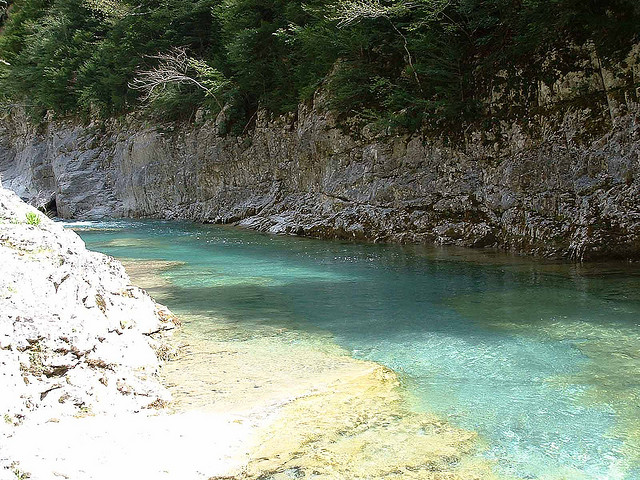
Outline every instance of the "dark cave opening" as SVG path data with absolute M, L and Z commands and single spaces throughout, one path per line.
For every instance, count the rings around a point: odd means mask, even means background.
M 48 202 L 42 205 L 39 209 L 41 211 L 47 215 L 49 217 L 57 217 L 58 215 L 57 205 L 56 200 L 56 196 L 54 195 Z

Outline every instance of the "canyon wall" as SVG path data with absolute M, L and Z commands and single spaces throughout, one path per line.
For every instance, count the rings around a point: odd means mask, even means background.
M 498 122 L 486 129 L 472 128 L 457 133 L 457 141 L 425 132 L 402 136 L 374 130 L 371 125 L 347 129 L 324 107 L 321 95 L 289 116 L 273 117 L 258 111 L 255 127 L 240 137 L 218 134 L 225 119 L 224 109 L 215 121 L 153 126 L 134 116 L 88 123 L 55 120 L 32 124 L 19 109 L 11 111 L 0 124 L 0 173 L 4 185 L 35 205 L 55 205 L 61 218 L 136 217 L 184 218 L 209 222 L 234 223 L 267 232 L 372 241 L 433 243 L 477 247 L 496 247 L 513 251 L 578 259 L 640 257 L 640 108 L 636 94 L 615 97 L 609 94 L 590 104 L 563 101 L 561 85 L 554 87 L 555 103 L 544 114 Z

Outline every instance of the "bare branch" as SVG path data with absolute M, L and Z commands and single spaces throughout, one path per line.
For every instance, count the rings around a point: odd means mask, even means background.
M 343 28 L 359 22 L 364 19 L 370 19 L 383 17 L 387 17 L 390 13 L 390 7 L 386 7 L 381 4 L 379 0 L 341 0 L 337 5 L 337 13 L 336 20 L 338 20 L 338 27 Z
M 148 15 L 149 11 L 138 11 L 143 7 L 140 5 L 133 7 L 122 2 L 122 0 L 83 0 L 85 7 L 104 16 L 106 20 L 113 21 L 122 19 L 128 17 Z
M 119 19 L 128 16 L 130 13 L 130 9 L 127 5 L 123 5 L 119 0 L 84 0 L 84 4 L 90 9 L 100 13 L 107 17 Z
M 159 61 L 157 66 L 149 70 L 138 71 L 135 78 L 129 84 L 130 88 L 145 92 L 143 100 L 148 100 L 154 97 L 159 89 L 164 90 L 169 84 L 191 84 L 204 91 L 207 96 L 212 96 L 221 107 L 220 103 L 215 94 L 231 83 L 218 71 L 209 66 L 203 61 L 194 59 L 188 56 L 185 47 L 174 47 L 169 52 L 148 57 Z
M 193 78 L 187 75 L 188 67 L 188 57 L 184 48 L 173 48 L 170 52 L 149 57 L 154 59 L 159 60 L 159 64 L 151 70 L 147 70 L 139 71 L 133 81 L 129 83 L 130 88 L 146 92 L 144 99 L 149 99 L 159 87 L 164 88 L 169 84 L 183 84 L 188 83 L 199 84 Z

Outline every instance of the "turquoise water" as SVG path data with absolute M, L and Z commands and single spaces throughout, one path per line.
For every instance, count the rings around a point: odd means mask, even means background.
M 503 255 L 452 249 L 367 245 L 270 236 L 233 228 L 158 221 L 112 221 L 73 224 L 90 248 L 121 258 L 152 259 L 181 262 L 162 273 L 171 286 L 161 300 L 176 312 L 210 315 L 244 327 L 273 326 L 307 331 L 330 332 L 334 340 L 358 358 L 373 360 L 396 370 L 415 399 L 415 408 L 436 413 L 454 424 L 479 432 L 483 442 L 482 456 L 496 461 L 498 473 L 529 479 L 640 479 L 640 266 L 620 264 L 583 266 L 550 263 Z

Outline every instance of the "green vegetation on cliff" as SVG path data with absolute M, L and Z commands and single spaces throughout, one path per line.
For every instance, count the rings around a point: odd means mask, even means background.
M 25 104 L 35 112 L 81 113 L 102 116 L 117 114 L 148 104 L 149 112 L 164 118 L 189 118 L 200 106 L 213 114 L 227 104 L 230 131 L 241 131 L 260 105 L 276 113 L 291 111 L 323 85 L 331 106 L 344 115 L 387 121 L 411 129 L 427 121 L 435 125 L 480 118 L 487 113 L 486 98 L 505 89 L 518 92 L 518 105 L 534 105 L 540 80 L 549 83 L 588 56 L 596 56 L 601 65 L 619 61 L 639 39 L 640 3 L 636 0 L 397 0 L 15 0 L 0 0 L 0 95 L 5 103 Z M 629 86 L 639 82 L 631 76 Z

